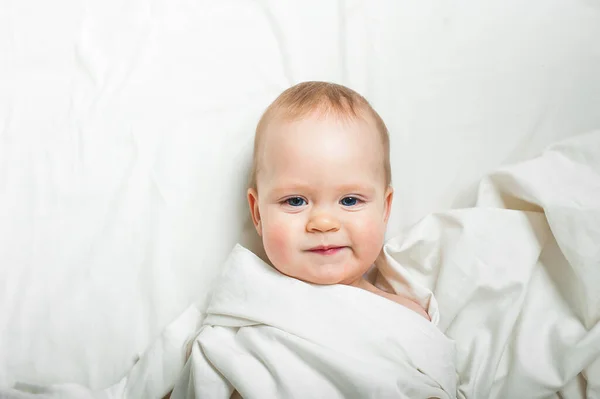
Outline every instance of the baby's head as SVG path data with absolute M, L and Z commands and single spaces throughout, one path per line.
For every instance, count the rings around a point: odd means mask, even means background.
M 352 90 L 340 85 L 322 82 L 305 82 L 287 89 L 268 107 L 258 124 L 256 131 L 251 181 L 247 196 L 254 225 L 261 238 L 267 256 L 275 268 L 286 275 L 316 284 L 352 284 L 358 281 L 374 262 L 382 248 L 393 195 L 389 157 L 389 141 L 387 129 L 383 121 L 364 98 Z

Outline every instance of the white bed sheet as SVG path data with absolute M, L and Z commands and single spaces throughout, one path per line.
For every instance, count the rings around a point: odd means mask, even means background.
M 262 110 L 283 88 L 306 79 L 332 80 L 351 86 L 367 96 L 384 117 L 391 132 L 393 173 L 396 195 L 389 232 L 392 236 L 431 212 L 472 204 L 478 179 L 497 165 L 528 158 L 559 138 L 600 127 L 600 46 L 600 9 L 595 2 L 554 0 L 425 3 L 408 1 L 227 1 L 211 2 L 116 0 L 87 2 L 26 0 L 0 2 L 0 386 L 11 386 L 16 380 L 39 384 L 74 382 L 98 388 L 117 382 L 165 326 L 193 301 L 203 307 L 206 293 L 224 257 L 237 240 L 252 247 L 254 234 L 247 218 L 244 188 L 254 126 Z
M 20 384 L 13 389 L 0 389 L 2 399 L 49 399 L 55 397 L 81 399 L 161 398 L 175 386 L 173 397 L 229 397 L 234 389 L 246 397 L 302 397 L 304 389 L 298 375 L 311 379 L 311 392 L 344 397 L 376 395 L 384 385 L 414 398 L 449 397 L 461 399 L 550 399 L 576 399 L 600 397 L 600 327 L 600 250 L 600 130 L 552 146 L 541 157 L 495 171 L 480 183 L 476 207 L 432 214 L 384 245 L 387 262 L 378 258 L 376 283 L 414 298 L 430 312 L 432 324 L 408 310 L 366 292 L 346 287 L 312 287 L 277 274 L 246 249 L 236 246 L 223 266 L 223 274 L 212 292 L 203 327 L 197 327 L 204 318 L 193 304 L 168 326 L 123 379 L 108 388 L 94 391 L 77 384 L 58 384 L 42 387 Z M 430 377 L 406 380 L 406 376 L 418 369 Z M 381 344 L 401 357 L 381 356 Z M 186 348 L 194 349 L 184 368 Z M 412 342 L 417 346 L 409 350 L 396 350 Z M 365 375 L 365 361 L 373 366 Z M 447 341 L 437 327 L 455 342 Z M 392 360 L 392 372 L 384 365 Z

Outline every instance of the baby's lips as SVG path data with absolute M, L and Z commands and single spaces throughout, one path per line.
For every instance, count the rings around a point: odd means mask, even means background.
M 308 249 L 308 251 L 324 251 L 332 249 L 340 249 L 346 247 L 343 245 L 320 245 Z

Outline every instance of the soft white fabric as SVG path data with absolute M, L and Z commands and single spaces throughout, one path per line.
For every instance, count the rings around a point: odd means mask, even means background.
M 281 90 L 304 79 L 334 80 L 359 90 L 379 109 L 390 130 L 395 197 L 388 238 L 430 213 L 473 204 L 479 178 L 502 164 L 531 157 L 557 139 L 600 127 L 600 45 L 600 13 L 596 1 L 546 0 L 451 0 L 436 2 L 396 0 L 257 0 L 186 1 L 182 0 L 17 0 L 0 2 L 0 386 L 11 386 L 17 381 L 41 384 L 72 382 L 99 388 L 118 382 L 161 331 L 194 301 L 204 311 L 205 297 L 223 261 L 236 241 L 258 251 L 243 194 L 254 126 L 262 110 Z
M 236 246 L 224 267 L 224 272 L 212 295 L 203 328 L 195 340 L 190 360 L 171 398 L 229 398 L 235 389 L 243 398 L 301 398 L 316 397 L 339 398 L 359 397 L 436 398 L 455 398 L 456 387 L 455 354 L 453 343 L 440 332 L 434 324 L 411 310 L 382 297 L 354 287 L 342 286 L 316 286 L 282 275 L 243 247 Z
M 378 262 L 378 285 L 413 296 L 429 309 L 433 319 L 439 319 L 439 329 L 455 341 L 458 373 L 457 397 L 473 399 L 600 398 L 600 309 L 598 287 L 600 283 L 600 153 L 600 134 L 599 130 L 552 146 L 538 158 L 493 172 L 480 183 L 477 207 L 434 214 L 427 217 L 403 234 L 388 241 L 384 247 L 387 262 Z M 377 302 L 379 310 L 355 316 L 365 322 L 357 328 L 366 333 L 366 342 L 356 342 L 357 348 L 373 355 L 380 353 L 381 346 L 368 347 L 371 338 L 383 337 L 400 316 L 414 316 L 407 310 L 381 298 L 346 287 L 314 287 L 273 274 L 273 285 L 261 286 L 244 285 L 256 268 L 229 271 L 218 290 L 207 323 L 214 326 L 202 330 L 190 361 L 177 389 L 188 392 L 191 397 L 205 387 L 222 387 L 224 395 L 232 389 L 216 374 L 193 374 L 199 370 L 207 370 L 204 355 L 239 379 L 234 382 L 244 389 L 256 387 L 251 382 L 270 379 L 264 368 L 270 365 L 249 357 L 229 355 L 241 338 L 248 348 L 256 346 L 256 353 L 312 354 L 310 344 L 301 345 L 296 337 L 304 332 L 310 342 L 315 331 L 326 331 L 338 321 L 336 317 L 351 319 L 355 314 L 331 314 L 326 318 L 319 312 Z M 38 392 L 61 392 L 64 397 L 82 397 L 81 391 L 95 398 L 161 397 L 172 387 L 183 366 L 184 337 L 193 338 L 199 314 L 192 306 L 179 318 L 118 384 L 104 391 L 87 391 L 77 386 L 56 386 L 48 389 L 36 388 Z M 382 345 L 389 350 L 419 337 L 418 330 L 400 328 Z M 289 300 L 285 282 L 324 297 L 323 302 Z M 356 335 L 350 333 L 330 336 L 328 344 L 346 346 Z M 260 317 L 277 313 L 288 324 L 279 329 L 255 324 L 275 325 L 273 320 Z M 12 399 L 29 398 L 23 391 L 3 390 L 0 394 Z M 408 354 L 434 356 L 420 345 L 409 349 Z M 279 378 L 288 370 L 284 367 L 268 370 Z M 282 343 L 299 343 L 291 352 L 284 352 Z M 410 317 L 417 327 L 429 325 L 417 317 Z M 380 312 L 395 314 L 391 317 L 377 318 Z M 233 256 L 247 256 L 239 248 Z M 263 265 L 256 258 L 250 257 L 257 266 Z M 235 338 L 234 331 L 246 331 Z
M 417 290 L 427 287 L 437 296 L 441 317 L 440 328 L 457 343 L 460 398 L 546 398 L 561 390 L 563 398 L 600 398 L 600 211 L 600 131 L 576 137 L 550 147 L 541 157 L 493 172 L 480 183 L 477 208 L 433 214 L 425 218 L 405 234 L 389 241 L 385 247 L 389 266 L 381 265 L 381 277 L 393 287 L 399 282 L 413 281 Z
M 174 383 L 179 377 L 186 361 L 186 350 L 189 346 L 189 341 L 194 331 L 197 331 L 201 323 L 203 316 L 193 304 L 167 326 L 162 333 L 143 354 L 127 374 L 121 380 L 107 388 L 96 390 L 77 384 L 56 384 L 45 386 L 23 383 L 17 383 L 13 388 L 0 388 L 0 399 L 139 399 L 161 398 L 171 390 Z
M 186 342 L 201 317 L 193 305 L 167 328 L 158 341 L 154 343 L 124 379 L 108 389 L 94 391 L 72 384 L 66 384 L 44 387 L 20 384 L 15 389 L 0 391 L 0 397 L 13 399 L 26 398 L 160 398 L 177 382 L 170 398 L 229 398 L 235 390 L 244 398 L 299 398 L 316 397 L 339 398 L 456 398 L 455 350 L 453 342 L 442 334 L 436 325 L 406 307 L 358 288 L 345 286 L 316 286 L 282 275 L 247 249 L 237 244 L 223 266 L 223 273 L 212 293 L 206 316 L 198 334 L 193 337 L 190 356 L 184 368 L 183 361 Z M 440 319 L 433 299 L 428 311 L 433 320 Z

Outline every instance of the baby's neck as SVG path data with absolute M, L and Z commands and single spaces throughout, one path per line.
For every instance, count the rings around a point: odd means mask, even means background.
M 363 289 L 374 293 L 378 294 L 382 291 L 381 290 L 372 284 L 363 277 L 362 277 L 349 284 L 348 285 Z
M 365 279 L 361 278 L 348 285 L 350 285 L 362 289 L 380 296 L 390 300 L 406 307 L 414 311 L 421 316 L 430 321 L 429 315 L 426 310 L 421 307 L 417 302 L 409 298 L 399 295 L 387 292 L 380 289 Z

